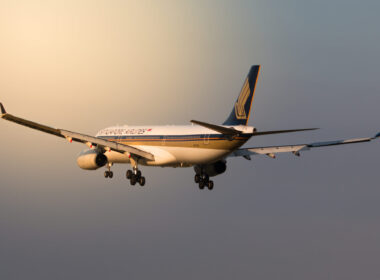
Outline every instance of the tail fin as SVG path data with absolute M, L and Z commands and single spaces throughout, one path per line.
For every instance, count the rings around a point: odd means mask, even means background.
M 227 119 L 222 125 L 247 125 L 249 119 L 252 102 L 254 97 L 255 89 L 260 69 L 260 65 L 253 65 L 250 70 L 246 79 L 244 83 L 238 98 L 234 105 L 234 107 L 230 115 Z

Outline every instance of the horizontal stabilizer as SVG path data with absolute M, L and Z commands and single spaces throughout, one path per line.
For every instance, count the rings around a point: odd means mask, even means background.
M 241 134 L 242 132 L 237 130 L 233 128 L 227 128 L 223 126 L 220 126 L 203 122 L 194 120 L 191 120 L 192 123 L 205 127 L 223 134 L 226 135 L 234 136 L 235 135 Z
M 300 129 L 284 130 L 266 131 L 257 131 L 252 133 L 252 136 L 258 136 L 262 135 L 277 134 L 285 133 L 298 132 L 305 131 L 316 130 L 320 128 L 308 128 L 306 129 Z
M 191 120 L 192 123 L 205 127 L 218 132 L 225 135 L 233 136 L 237 135 L 242 134 L 242 133 L 247 134 L 232 127 L 228 127 L 216 125 L 194 120 Z M 287 133 L 305 131 L 315 130 L 319 128 L 307 128 L 305 129 L 300 129 L 284 130 L 264 131 L 256 131 L 252 133 L 248 133 L 252 136 L 256 136 L 274 134 Z

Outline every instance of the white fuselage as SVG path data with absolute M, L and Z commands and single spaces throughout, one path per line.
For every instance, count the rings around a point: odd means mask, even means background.
M 247 126 L 234 126 L 235 129 L 242 131 L 242 135 L 229 139 L 224 135 L 213 130 L 203 127 L 195 125 L 180 126 L 168 125 L 166 126 L 120 126 L 110 127 L 102 130 L 97 133 L 96 137 L 105 139 L 128 145 L 150 153 L 154 155 L 154 161 L 142 160 L 138 163 L 143 165 L 158 166 L 186 167 L 194 165 L 200 165 L 214 162 L 224 158 L 230 153 L 241 146 L 250 138 L 248 135 L 244 136 L 244 133 L 252 133 L 255 128 Z M 105 153 L 110 163 L 130 163 L 129 155 L 112 151 Z

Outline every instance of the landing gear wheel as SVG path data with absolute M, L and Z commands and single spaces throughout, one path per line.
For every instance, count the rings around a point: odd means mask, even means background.
M 111 178 L 113 178 L 113 172 L 111 171 L 108 172 L 108 177 Z
M 131 179 L 133 174 L 132 170 L 127 170 L 126 174 L 126 178 L 129 179 Z
M 131 185 L 135 185 L 137 181 L 136 175 L 133 174 L 131 178 L 130 177 L 130 181 Z
M 104 172 L 104 177 L 107 178 L 109 177 L 109 172 L 107 171 Z
M 145 184 L 145 176 L 144 178 L 143 176 L 139 178 L 139 182 L 140 186 L 144 186 Z
M 141 171 L 139 170 L 137 170 L 136 174 L 137 178 L 140 178 L 141 176 Z
M 194 178 L 195 183 L 199 184 L 197 183 L 199 183 L 201 178 L 200 175 L 196 174 Z
M 214 185 L 213 181 L 211 180 L 210 180 L 207 185 L 208 189 L 211 190 L 213 189 Z
M 205 183 L 202 181 L 200 181 L 199 184 L 199 189 L 203 190 L 205 186 Z

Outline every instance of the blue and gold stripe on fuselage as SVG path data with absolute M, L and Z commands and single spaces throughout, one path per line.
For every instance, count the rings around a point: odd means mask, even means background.
M 209 149 L 233 150 L 238 148 L 244 144 L 251 136 L 251 134 L 243 134 L 232 138 L 231 140 L 228 136 L 219 134 L 195 134 L 193 135 L 130 135 L 108 136 L 99 136 L 99 138 L 105 139 L 110 141 L 114 141 L 122 144 L 134 146 L 139 146 L 176 147 Z

